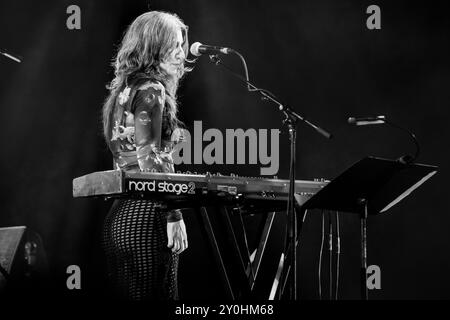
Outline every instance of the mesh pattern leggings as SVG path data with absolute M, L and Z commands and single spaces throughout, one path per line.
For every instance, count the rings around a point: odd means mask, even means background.
M 178 261 L 178 255 L 171 252 L 167 247 L 167 228 L 166 212 L 160 208 L 160 203 L 147 200 L 124 199 L 126 200 L 116 200 L 105 220 L 103 235 L 103 244 L 106 254 L 108 266 L 108 274 L 117 297 L 135 300 L 167 300 L 178 299 L 177 277 Z

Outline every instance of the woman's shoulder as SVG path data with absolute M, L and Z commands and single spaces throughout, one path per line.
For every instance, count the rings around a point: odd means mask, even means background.
M 166 97 L 165 91 L 165 87 L 161 83 L 157 81 L 149 81 L 151 80 L 143 82 L 136 84 L 135 88 L 136 92 L 136 98 L 133 102 L 132 110 L 136 110 L 137 106 L 144 106 L 146 105 L 150 107 L 157 105 L 164 106 Z
M 148 103 L 156 97 L 157 97 L 160 104 L 164 104 L 165 98 L 166 97 L 165 88 L 162 83 L 161 83 L 157 81 L 147 81 L 142 83 L 141 83 L 136 86 L 137 94 L 138 98 L 145 99 Z
M 150 90 L 159 91 L 157 92 L 165 93 L 165 88 L 161 82 L 152 80 L 149 80 L 142 83 L 138 84 L 137 85 L 137 90 L 141 91 Z

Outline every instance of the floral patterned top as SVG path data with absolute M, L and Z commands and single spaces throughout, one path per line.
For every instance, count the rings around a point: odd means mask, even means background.
M 125 87 L 119 94 L 116 100 L 116 112 L 114 113 L 112 133 L 109 145 L 118 169 L 164 172 L 174 172 L 172 153 L 174 142 L 170 141 L 171 132 L 168 128 L 164 107 L 165 107 L 165 88 L 160 82 L 148 82 L 142 85 L 133 87 Z

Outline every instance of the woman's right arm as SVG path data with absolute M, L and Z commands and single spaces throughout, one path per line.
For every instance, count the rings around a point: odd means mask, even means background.
M 164 172 L 164 162 L 159 155 L 161 144 L 161 139 L 162 117 L 165 100 L 165 89 L 160 83 L 149 83 L 139 87 L 134 103 L 135 139 L 138 163 L 141 170 L 146 171 L 154 169 L 160 172 Z

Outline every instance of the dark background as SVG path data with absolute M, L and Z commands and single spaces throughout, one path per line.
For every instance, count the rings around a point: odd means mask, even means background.
M 114 77 L 110 63 L 127 25 L 148 9 L 175 12 L 190 26 L 189 41 L 233 47 L 245 56 L 252 80 L 259 86 L 270 90 L 291 106 L 333 133 L 335 138 L 328 141 L 303 124 L 299 125 L 297 152 L 297 179 L 332 178 L 366 155 L 394 158 L 414 151 L 414 146 L 405 133 L 385 126 L 351 127 L 345 121 L 350 116 L 385 115 L 394 122 L 415 132 L 422 147 L 419 163 L 439 165 L 439 173 L 410 196 L 387 213 L 369 219 L 369 263 L 381 267 L 381 290 L 369 292 L 372 299 L 448 299 L 450 280 L 449 189 L 447 120 L 450 114 L 449 29 L 448 11 L 443 1 L 434 1 L 425 7 L 405 1 L 266 1 L 6 1 L 0 2 L 0 47 L 23 56 L 23 63 L 18 64 L 0 55 L 0 102 L 2 118 L 0 133 L 2 137 L 0 227 L 25 225 L 41 235 L 48 258 L 51 276 L 47 280 L 48 293 L 66 297 L 79 296 L 97 299 L 107 295 L 104 274 L 104 260 L 100 245 L 102 221 L 111 203 L 98 199 L 72 199 L 72 178 L 111 168 L 111 157 L 101 135 L 100 109 L 107 92 L 104 86 Z M 243 85 L 204 58 L 198 59 L 194 70 L 186 77 L 179 91 L 181 118 L 191 130 L 194 120 L 203 120 L 203 128 L 280 128 L 282 117 L 275 107 L 246 92 Z M 185 214 L 191 248 L 181 255 L 180 290 L 182 298 L 203 299 L 224 297 L 213 259 L 195 214 Z M 321 237 L 321 214 L 310 213 L 304 226 L 300 251 L 300 296 L 304 299 L 318 299 L 317 272 Z M 342 255 L 339 298 L 358 299 L 359 225 L 357 216 L 341 216 Z M 188 170 L 259 175 L 259 166 L 194 166 Z M 80 265 L 82 272 L 82 291 L 70 292 L 65 288 L 66 267 L 73 264 Z M 366 29 L 366 7 L 375 3 L 381 7 L 382 30 Z M 280 169 L 277 177 L 287 178 L 289 153 L 285 129 L 280 137 Z M 81 7 L 81 30 L 68 30 L 66 9 L 71 3 Z M 278 252 L 268 250 L 266 274 L 261 277 L 267 282 L 273 278 L 273 262 L 279 259 Z M 226 56 L 222 61 L 239 72 L 242 68 L 238 58 Z M 272 241 L 277 244 L 282 238 L 282 221 L 278 218 Z M 260 221 L 255 217 L 245 221 L 255 227 Z M 261 297 L 268 297 L 267 288 L 261 288 Z M 327 279 L 324 275 L 324 292 L 328 292 Z

